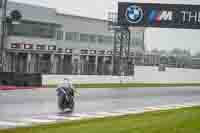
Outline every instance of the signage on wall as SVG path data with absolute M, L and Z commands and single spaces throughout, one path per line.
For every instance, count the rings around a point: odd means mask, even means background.
M 108 56 L 109 55 L 112 55 L 112 51 L 107 51 Z
M 81 54 L 88 54 L 88 50 L 81 50 Z
M 148 27 L 172 28 L 194 29 L 200 29 L 200 5 L 193 5 L 173 4 L 162 4 L 142 3 L 135 3 L 119 2 L 118 6 L 118 24 L 124 26 Z
M 48 46 L 48 50 L 56 50 L 56 46 L 54 45 L 50 45 L 52 46 Z
M 72 53 L 72 49 L 65 49 L 65 52 L 68 53 Z
M 19 43 L 12 43 L 11 46 L 11 48 L 16 49 L 20 49 L 21 48 L 21 44 Z
M 99 55 L 104 55 L 105 53 L 105 51 L 103 50 L 101 50 L 99 51 L 98 52 Z
M 46 46 L 44 45 L 37 45 L 37 48 L 35 49 L 40 50 L 45 50 L 46 48 Z
M 33 49 L 33 44 L 24 44 L 24 49 Z
M 96 50 L 90 50 L 90 54 L 96 54 Z

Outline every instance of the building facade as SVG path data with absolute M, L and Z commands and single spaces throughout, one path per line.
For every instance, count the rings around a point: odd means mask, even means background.
M 7 33 L 5 46 L 6 50 L 6 63 L 5 71 L 12 72 L 40 73 L 65 74 L 112 74 L 112 67 L 113 63 L 112 59 L 113 49 L 113 32 L 108 31 L 107 22 L 106 20 L 97 19 L 65 14 L 56 11 L 56 9 L 49 8 L 18 3 L 13 2 L 9 2 L 7 14 L 9 15 L 13 10 L 18 10 L 22 15 L 22 19 L 19 24 L 9 23 L 7 25 Z M 133 31 L 132 35 L 137 38 L 132 39 L 131 44 L 131 51 L 132 59 L 139 63 L 143 60 L 135 56 L 135 49 L 140 49 L 140 51 L 144 51 L 144 30 L 137 32 Z M 135 34 L 139 36 L 133 35 Z

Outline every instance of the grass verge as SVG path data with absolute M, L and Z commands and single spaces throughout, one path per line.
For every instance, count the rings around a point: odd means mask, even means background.
M 99 119 L 89 120 L 85 120 L 70 122 L 48 125 L 38 126 L 27 128 L 22 128 L 6 130 L 0 130 L 0 133 L 199 133 L 200 131 L 200 125 L 199 127 L 200 119 L 200 107 L 191 107 L 193 108 L 188 108 L 172 110 L 167 111 L 149 112 L 142 114 L 122 116 L 120 117 L 114 117 Z
M 200 83 L 120 83 L 122 84 L 118 83 L 103 83 L 105 84 L 101 83 L 103 84 L 76 84 L 75 86 L 78 88 L 121 88 L 136 87 L 175 87 L 190 86 L 200 86 Z M 56 85 L 49 85 L 46 87 L 51 88 L 55 88 L 58 86 Z

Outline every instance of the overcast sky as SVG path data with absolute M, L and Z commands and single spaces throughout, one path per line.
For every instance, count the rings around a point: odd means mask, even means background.
M 170 50 L 174 48 L 180 48 L 187 49 L 191 50 L 192 53 L 200 51 L 200 30 L 186 30 L 178 29 L 180 30 L 174 29 L 166 29 L 152 28 L 148 28 L 146 31 L 145 38 L 145 42 L 148 49 L 155 49 L 153 48 Z M 12 0 L 14 1 L 33 4 L 37 4 L 54 8 L 56 8 L 70 14 L 74 14 L 78 15 L 83 16 L 98 18 L 103 18 L 105 19 L 109 11 L 117 11 L 117 3 L 119 0 L 79 0 L 80 1 L 74 0 Z M 135 2 L 143 2 L 166 3 L 175 4 L 173 3 L 180 4 L 200 4 L 200 0 L 135 0 Z M 130 0 L 121 0 L 119 1 L 132 1 Z

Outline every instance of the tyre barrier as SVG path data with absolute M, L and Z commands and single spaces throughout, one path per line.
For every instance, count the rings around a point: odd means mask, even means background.
M 23 73 L 7 72 L 0 72 L 0 85 L 4 85 L 7 86 L 5 85 L 21 86 L 42 86 L 42 75 L 39 73 Z

